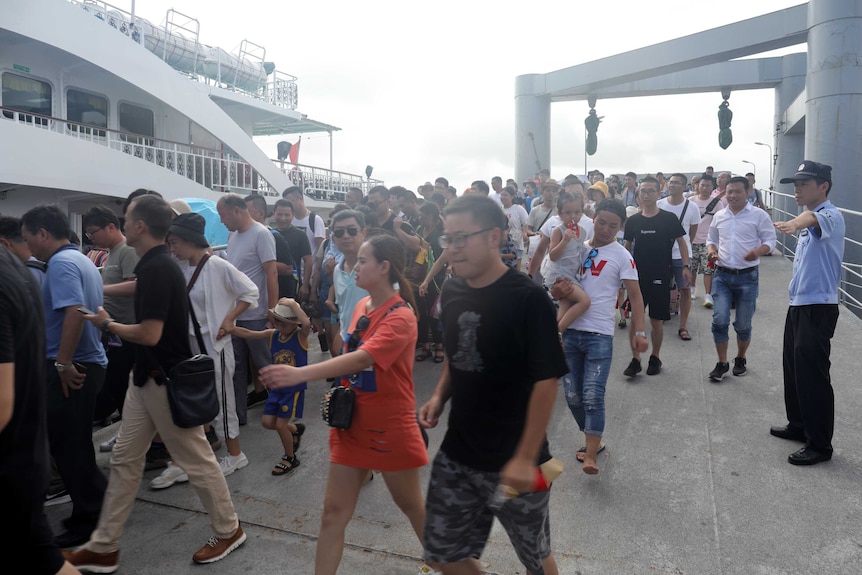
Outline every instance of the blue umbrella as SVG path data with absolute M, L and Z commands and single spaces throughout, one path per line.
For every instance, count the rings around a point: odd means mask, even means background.
M 188 203 L 194 213 L 200 214 L 206 220 L 205 237 L 211 246 L 223 245 L 227 244 L 228 238 L 228 230 L 221 222 L 216 206 L 216 202 L 211 200 L 196 198 L 181 198 Z

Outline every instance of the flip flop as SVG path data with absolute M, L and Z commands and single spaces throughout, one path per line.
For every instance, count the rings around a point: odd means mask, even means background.
M 682 340 L 686 341 L 690 341 L 692 339 L 688 330 L 684 328 L 680 328 L 678 331 L 678 334 Z
M 581 447 L 583 448 L 578 449 L 576 453 L 576 460 L 579 462 L 583 462 L 583 456 L 586 452 L 586 447 Z M 606 448 L 606 444 L 601 444 L 597 451 L 597 455 L 603 452 Z

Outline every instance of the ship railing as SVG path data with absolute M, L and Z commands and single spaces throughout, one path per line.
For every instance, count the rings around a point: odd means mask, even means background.
M 347 191 L 351 188 L 360 188 L 365 196 L 372 187 L 378 185 L 383 185 L 383 181 L 364 177 L 359 175 L 302 164 L 292 164 L 286 165 L 282 160 L 273 160 L 288 177 L 293 184 L 302 188 L 307 196 L 323 201 L 336 203 L 345 202 Z
M 15 121 L 34 128 L 46 130 L 113 149 L 166 169 L 217 192 L 258 193 L 267 196 L 279 195 L 250 164 L 237 157 L 223 151 L 135 134 L 8 108 L 0 106 L 0 119 Z
M 205 61 L 212 58 L 207 54 L 211 47 L 203 45 L 198 41 L 199 27 L 197 20 L 170 9 L 162 26 L 156 26 L 124 9 L 101 0 L 68 0 L 145 48 L 150 49 L 147 35 L 152 36 L 157 29 L 157 45 L 162 47 L 153 52 L 169 65 L 183 75 L 202 83 L 244 95 L 282 108 L 296 110 L 298 105 L 298 86 L 296 77 L 272 68 L 259 56 L 266 53 L 264 48 L 246 40 L 241 43 L 238 56 L 214 48 L 215 61 Z M 261 81 L 238 83 L 237 77 L 240 66 L 253 66 Z M 172 48 L 169 56 L 168 47 L 169 42 L 179 43 Z M 222 53 L 232 62 L 221 62 Z M 175 49 L 180 52 L 180 56 L 174 54 Z
M 841 264 L 842 272 L 839 287 L 839 299 L 850 311 L 862 318 L 862 264 L 858 261 L 849 261 L 848 257 L 855 259 L 862 255 L 862 234 L 858 234 L 862 227 L 862 212 L 839 207 L 838 211 L 844 216 L 846 229 L 845 236 L 845 258 Z M 796 217 L 799 213 L 794 195 L 771 190 L 762 190 L 764 202 L 772 216 L 773 221 L 787 221 Z M 797 240 L 796 235 L 787 234 L 777 231 L 777 249 L 785 256 L 792 259 L 795 255 Z

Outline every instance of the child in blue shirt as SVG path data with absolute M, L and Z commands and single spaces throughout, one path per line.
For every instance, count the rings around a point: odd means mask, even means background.
M 285 364 L 296 367 L 306 366 L 308 362 L 308 338 L 311 322 L 306 314 L 295 300 L 290 298 L 281 298 L 278 303 L 269 313 L 269 319 L 276 328 L 259 331 L 254 331 L 235 326 L 231 333 L 236 336 L 249 339 L 269 339 L 272 357 L 272 364 Z M 303 417 L 304 399 L 307 381 L 294 386 L 270 390 L 263 411 L 262 422 L 263 428 L 276 430 L 283 444 L 284 454 L 272 471 L 273 476 L 282 476 L 290 474 L 301 463 L 296 456 L 305 427 L 303 423 L 294 424 L 290 420 Z

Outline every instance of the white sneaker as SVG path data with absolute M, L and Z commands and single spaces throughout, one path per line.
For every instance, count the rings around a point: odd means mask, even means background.
M 224 475 L 227 476 L 247 466 L 249 462 L 243 451 L 237 456 L 232 456 L 228 454 L 219 460 L 219 465 Z
M 697 298 L 696 291 L 696 287 L 694 286 L 692 286 L 691 291 L 691 300 L 696 300 Z
M 433 570 L 427 565 L 422 565 L 419 570 L 418 575 L 442 575 L 442 572 Z
M 187 474 L 179 467 L 170 462 L 169 462 L 164 471 L 150 482 L 150 489 L 164 489 L 169 487 L 176 483 L 187 482 L 189 479 Z
M 112 451 L 117 440 L 117 434 L 114 434 L 110 439 L 104 442 L 99 445 L 99 451 L 103 453 L 110 452 Z
M 706 308 L 711 309 L 714 307 L 714 302 L 712 297 L 711 294 L 705 294 L 704 296 L 704 300 L 702 306 Z

